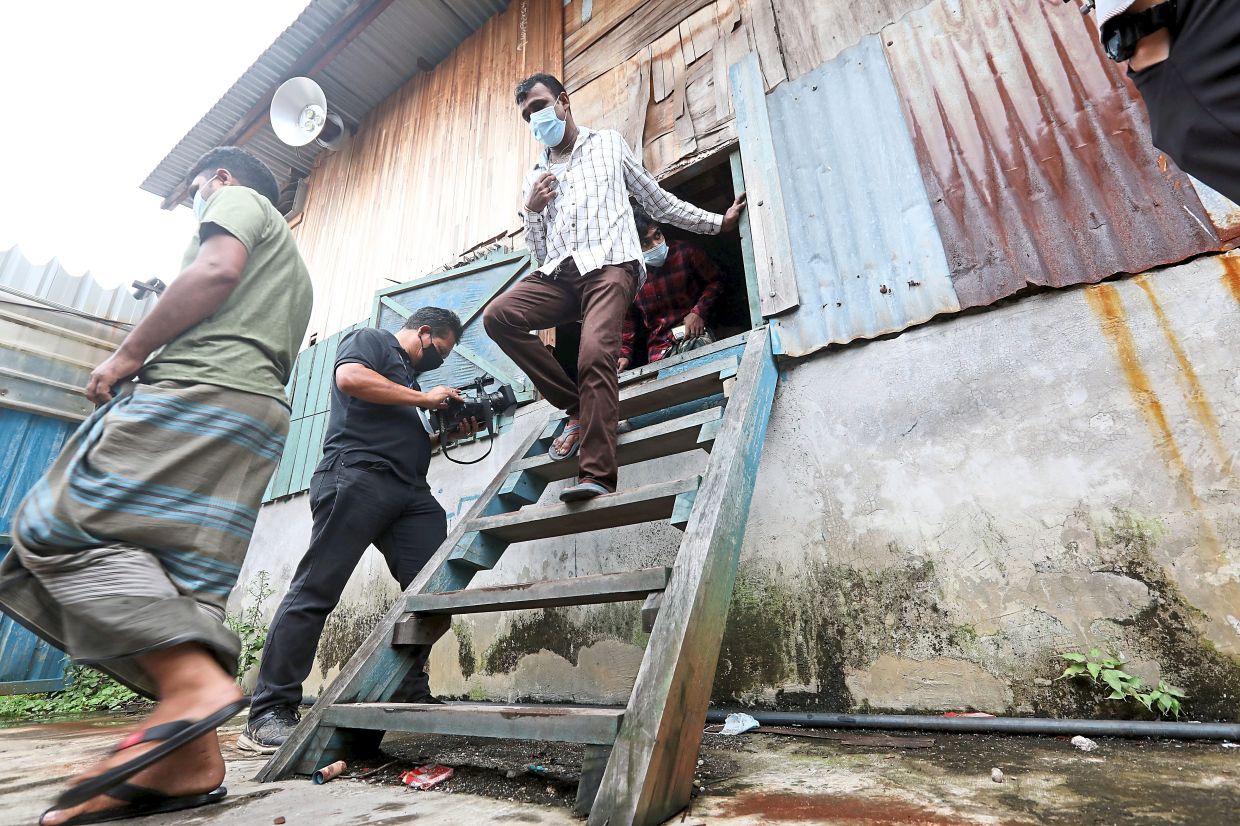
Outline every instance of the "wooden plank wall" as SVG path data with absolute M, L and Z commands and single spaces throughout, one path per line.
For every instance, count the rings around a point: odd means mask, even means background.
M 336 153 L 322 153 L 309 181 L 308 200 L 296 236 L 315 283 L 315 307 L 308 334 L 329 335 L 370 314 L 376 289 L 416 278 L 455 263 L 462 254 L 489 240 L 509 235 L 520 227 L 518 212 L 522 179 L 537 151 L 527 126 L 517 115 L 512 91 L 519 80 L 537 71 L 562 72 L 562 0 L 513 0 L 507 10 L 493 18 L 429 73 L 419 74 L 372 112 L 346 147 Z
M 572 0 L 564 5 L 564 77 L 578 122 L 593 128 L 612 128 L 621 132 L 633 148 L 642 147 L 645 166 L 656 174 L 665 175 L 735 140 L 734 117 L 728 86 L 727 67 L 751 51 L 758 52 L 767 90 L 786 78 L 771 0 Z
M 865 35 L 877 33 L 909 12 L 926 6 L 931 0 L 773 0 L 778 29 L 789 78 L 794 79 L 835 58 L 839 53 L 860 41 Z
M 575 101 L 578 123 L 619 130 L 633 147 L 642 146 L 646 167 L 663 176 L 735 141 L 734 112 L 728 93 L 728 68 L 750 51 L 757 52 L 767 92 L 785 79 L 795 79 L 838 55 L 841 51 L 930 0 L 646 0 L 568 0 L 564 7 L 564 81 Z

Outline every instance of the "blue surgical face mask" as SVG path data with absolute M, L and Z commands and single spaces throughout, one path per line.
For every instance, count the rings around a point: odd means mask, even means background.
M 218 176 L 218 174 L 209 179 L 196 191 L 194 195 L 192 208 L 195 216 L 200 222 L 205 211 L 208 199 L 203 197 L 202 192 L 203 188 Z
M 645 262 L 647 267 L 657 267 L 661 266 L 665 263 L 668 253 L 668 245 L 665 241 L 652 248 L 643 252 Z
M 200 192 L 195 192 L 193 200 L 193 213 L 200 222 L 206 207 L 206 201 L 202 196 Z
M 558 146 L 563 140 L 567 122 L 556 115 L 554 104 L 533 113 L 530 117 L 529 126 L 535 138 L 542 143 L 551 147 Z

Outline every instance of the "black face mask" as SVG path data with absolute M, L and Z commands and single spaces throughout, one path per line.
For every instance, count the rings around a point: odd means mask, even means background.
M 422 354 L 419 360 L 414 366 L 415 372 L 419 374 L 429 372 L 443 365 L 444 359 L 432 342 L 428 344 L 423 344 Z

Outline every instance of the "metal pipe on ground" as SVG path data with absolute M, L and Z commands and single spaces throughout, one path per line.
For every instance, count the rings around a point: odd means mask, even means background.
M 936 732 L 1063 736 L 1082 735 L 1109 737 L 1195 739 L 1240 741 L 1240 724 L 1183 722 L 955 716 L 820 713 L 806 712 L 765 712 L 736 709 L 753 717 L 762 725 L 819 728 L 931 731 Z M 731 711 L 711 709 L 706 717 L 709 723 L 722 723 Z

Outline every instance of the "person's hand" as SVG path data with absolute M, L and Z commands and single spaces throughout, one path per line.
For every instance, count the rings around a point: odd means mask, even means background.
M 469 438 L 477 434 L 481 427 L 480 423 L 474 418 L 470 418 L 461 422 L 457 429 L 447 434 L 445 438 L 447 441 L 454 442 Z
M 742 191 L 735 199 L 733 203 L 724 214 L 721 228 L 721 232 L 730 232 L 736 229 L 739 223 L 742 214 L 746 206 L 746 194 Z
M 692 339 L 697 338 L 703 335 L 706 328 L 704 320 L 700 315 L 691 312 L 684 318 L 685 336 L 686 339 Z
M 426 398 L 426 409 L 430 410 L 434 410 L 446 408 L 451 400 L 463 401 L 460 391 L 455 388 L 444 386 L 437 386 L 425 394 Z
M 618 359 L 617 366 L 617 373 L 622 372 L 627 369 L 630 362 L 630 359 L 622 357 Z
M 526 208 L 529 212 L 541 213 L 554 198 L 558 183 L 555 175 L 550 172 L 544 172 L 533 184 L 527 197 Z
M 119 382 L 134 376 L 142 366 L 144 360 L 132 356 L 122 347 L 94 369 L 90 375 L 85 391 L 87 399 L 98 406 L 112 400 L 112 387 Z

